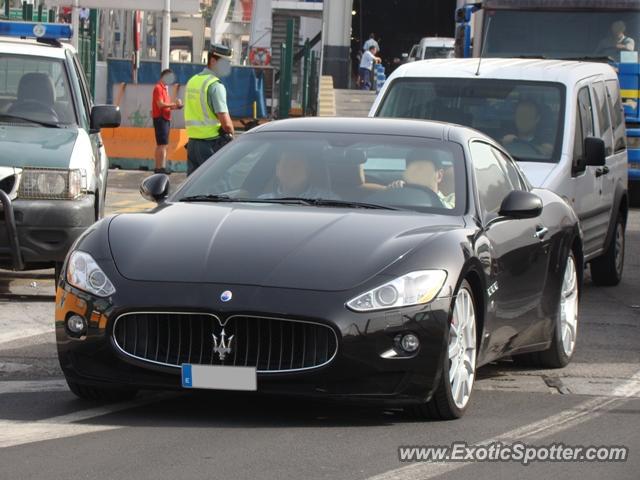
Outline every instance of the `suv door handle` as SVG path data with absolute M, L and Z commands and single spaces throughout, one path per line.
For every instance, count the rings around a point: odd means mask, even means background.
M 595 176 L 598 177 L 608 174 L 610 170 L 608 166 L 602 166 L 604 167 L 600 167 L 595 170 Z
M 545 227 L 540 225 L 536 227 L 536 231 L 533 236 L 534 238 L 538 238 L 539 240 L 543 240 L 549 230 Z

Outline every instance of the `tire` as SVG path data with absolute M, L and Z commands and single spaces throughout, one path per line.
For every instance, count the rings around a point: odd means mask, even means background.
M 624 266 L 625 232 L 625 227 L 622 215 L 618 214 L 616 221 L 614 232 L 606 251 L 603 255 L 591 261 L 590 266 L 592 280 L 595 285 L 602 286 L 614 286 L 619 284 L 621 280 Z
M 449 343 L 438 386 L 431 399 L 423 404 L 414 406 L 411 412 L 417 417 L 422 419 L 449 420 L 459 418 L 464 415 L 469 404 L 475 379 L 477 350 L 477 337 L 476 303 L 472 288 L 468 282 L 464 279 L 456 294 L 450 320 Z M 463 389 L 457 396 L 454 392 L 455 386 L 451 379 L 452 373 L 458 375 L 458 381 L 463 382 L 459 387 Z M 463 359 L 463 363 L 458 363 L 458 369 L 452 368 L 452 356 L 458 355 L 458 362 Z M 456 323 L 459 327 L 462 321 L 464 326 L 457 332 Z M 464 381 L 464 375 L 468 377 Z
M 574 353 L 578 331 L 578 313 L 580 290 L 579 277 L 577 271 L 577 263 L 573 252 L 571 252 L 567 260 L 564 273 L 561 291 L 551 345 L 547 350 L 512 356 L 517 365 L 529 367 L 552 368 L 561 368 L 569 364 Z
M 63 262 L 56 262 L 54 266 L 54 278 L 56 287 L 58 283 L 61 275 L 63 264 Z
M 80 384 L 70 380 L 66 379 L 68 385 L 71 392 L 81 399 L 94 402 L 107 403 L 112 403 L 130 400 L 136 396 L 137 390 L 133 389 L 117 388 L 104 388 Z

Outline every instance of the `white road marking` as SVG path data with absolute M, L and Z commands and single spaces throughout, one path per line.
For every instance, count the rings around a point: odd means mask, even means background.
M 69 414 L 31 422 L 8 420 L 0 420 L 0 448 L 4 448 L 54 439 L 65 438 L 94 432 L 121 429 L 122 425 L 91 425 L 75 423 L 121 411 L 138 407 L 170 398 L 173 395 L 163 394 L 142 397 L 136 400 L 88 409 L 75 412 Z
M 545 419 L 522 426 L 476 443 L 476 445 L 484 445 L 495 442 L 535 440 L 553 435 L 594 419 L 640 393 L 640 370 L 624 384 L 616 388 L 611 397 L 600 397 L 589 400 Z M 417 478 L 424 480 L 430 479 L 462 468 L 471 464 L 471 462 L 440 463 L 422 462 L 392 470 L 369 478 L 366 480 L 413 480 Z
M 54 380 L 26 381 L 4 381 L 0 382 L 0 394 L 33 393 L 48 392 L 69 391 L 66 381 L 62 379 L 56 379 Z

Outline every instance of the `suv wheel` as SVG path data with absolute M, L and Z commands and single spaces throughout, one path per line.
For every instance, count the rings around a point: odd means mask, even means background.
M 602 286 L 615 286 L 621 281 L 624 264 L 625 230 L 624 222 L 621 214 L 619 214 L 616 220 L 615 230 L 605 253 L 601 256 L 591 261 L 590 265 L 592 279 L 594 284 Z

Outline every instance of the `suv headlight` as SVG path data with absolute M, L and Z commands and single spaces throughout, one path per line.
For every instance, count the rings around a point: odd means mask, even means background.
M 83 192 L 83 172 L 79 169 L 48 169 L 26 168 L 22 171 L 21 179 L 18 191 L 18 197 L 28 199 L 60 199 L 64 200 L 78 198 Z
M 406 274 L 358 296 L 346 303 L 349 308 L 357 312 L 363 312 L 416 305 L 428 303 L 434 299 L 440 291 L 447 277 L 446 271 L 441 270 L 427 270 L 413 272 Z
M 100 297 L 107 297 L 115 293 L 115 288 L 106 275 L 91 256 L 87 253 L 76 250 L 70 254 L 67 266 L 66 279 L 69 284 L 79 289 L 93 294 Z

